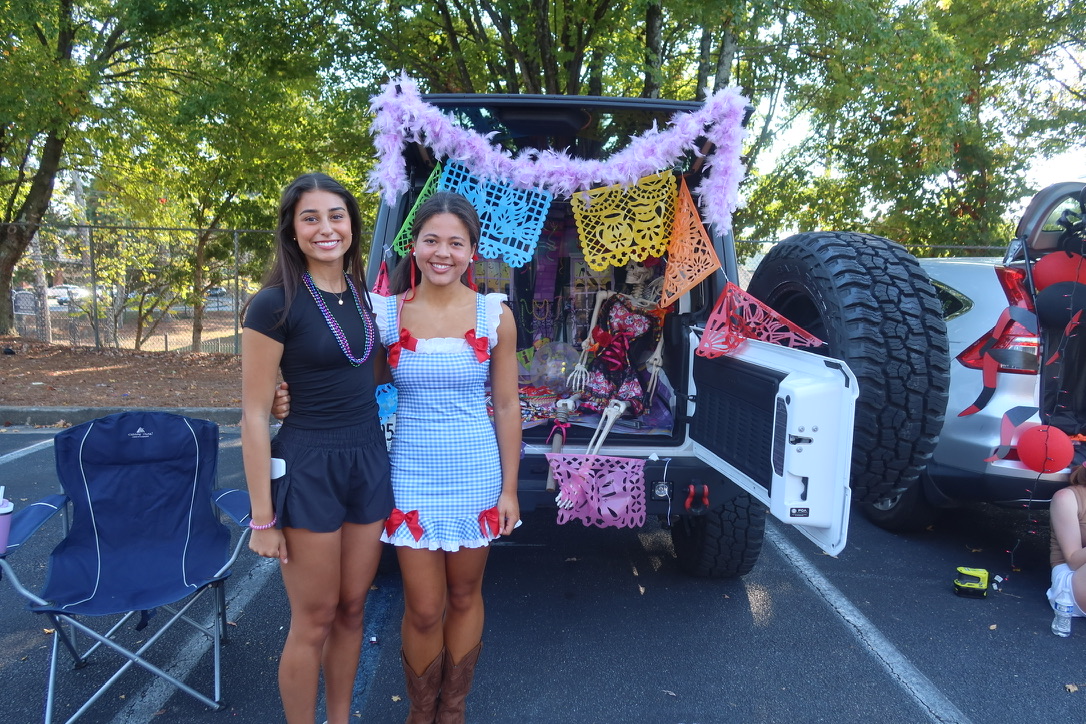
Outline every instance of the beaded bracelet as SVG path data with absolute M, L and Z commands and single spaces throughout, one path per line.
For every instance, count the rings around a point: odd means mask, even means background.
M 268 523 L 264 525 L 256 525 L 251 518 L 248 524 L 248 527 L 253 530 L 266 530 L 271 528 L 275 526 L 277 522 L 277 516 L 273 514 L 272 520 Z

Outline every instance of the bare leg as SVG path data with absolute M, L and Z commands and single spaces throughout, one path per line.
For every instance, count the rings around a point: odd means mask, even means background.
M 441 551 L 422 550 L 399 546 L 396 550 L 402 576 L 405 601 L 405 609 L 401 627 L 403 653 L 406 661 L 412 670 L 420 676 L 440 653 L 443 647 L 443 624 L 446 602 L 445 553 Z
M 341 544 L 341 531 L 330 533 L 315 533 L 304 529 L 284 528 L 290 558 L 288 562 L 280 567 L 291 608 L 290 627 L 281 657 L 279 669 L 279 686 L 286 719 L 289 724 L 313 724 L 314 718 L 322 653 L 336 618 L 340 592 Z
M 444 625 L 444 641 L 453 662 L 457 663 L 481 641 L 484 621 L 484 605 L 482 593 L 483 575 L 490 547 L 476 548 L 464 548 L 454 553 L 447 553 L 445 562 L 448 596 Z
M 1086 612 L 1086 566 L 1076 570 L 1072 575 L 1071 584 L 1072 594 L 1079 608 Z
M 380 535 L 384 521 L 365 525 L 345 523 L 341 529 L 340 580 L 339 599 L 334 621 L 322 652 L 321 663 L 324 676 L 328 724 L 345 724 L 349 722 L 351 702 L 364 633 L 364 604 L 379 563 L 381 552 Z

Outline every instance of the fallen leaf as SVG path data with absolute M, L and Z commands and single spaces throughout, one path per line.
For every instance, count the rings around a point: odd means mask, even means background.
M 393 695 L 391 698 L 393 702 L 399 702 L 403 699 L 398 695 Z

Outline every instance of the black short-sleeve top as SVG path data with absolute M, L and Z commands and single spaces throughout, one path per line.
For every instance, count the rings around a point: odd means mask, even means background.
M 370 340 L 372 347 L 367 360 L 356 367 L 347 358 L 319 308 L 305 286 L 299 286 L 283 324 L 278 324 L 284 305 L 284 293 L 282 287 L 266 287 L 255 295 L 247 308 L 243 325 L 284 344 L 280 367 L 283 378 L 289 385 L 291 400 L 290 414 L 282 423 L 296 428 L 317 429 L 340 425 L 357 425 L 377 420 L 373 360 L 382 350 L 379 339 Z M 363 356 L 367 343 L 367 329 L 349 292 L 343 296 L 345 304 L 339 305 L 337 295 L 319 291 L 326 306 L 343 331 L 352 355 L 357 358 Z M 376 336 L 376 326 L 371 313 L 362 305 L 362 314 L 371 314 L 370 334 Z

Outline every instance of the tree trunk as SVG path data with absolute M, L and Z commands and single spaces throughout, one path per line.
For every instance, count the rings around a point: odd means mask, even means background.
M 533 0 L 532 4 L 534 9 L 536 38 L 539 45 L 540 61 L 544 78 L 544 91 L 548 94 L 557 94 L 559 90 L 559 80 L 558 65 L 554 55 L 553 36 L 550 26 L 549 13 L 550 0 Z
M 712 35 L 708 28 L 703 28 L 700 39 L 696 81 L 696 99 L 703 100 L 707 97 L 709 72 L 711 60 L 711 53 Z
M 729 24 L 723 29 L 723 40 L 717 63 L 713 90 L 718 91 L 728 86 L 731 81 L 731 71 L 737 50 L 737 39 Z
M 445 32 L 445 37 L 450 47 L 450 51 L 455 62 L 461 87 L 456 89 L 459 92 L 474 93 L 471 76 L 464 60 L 464 55 L 459 45 L 459 40 L 454 27 L 450 10 L 445 2 L 438 2 L 437 6 L 442 18 L 442 22 Z
M 645 32 L 645 63 L 644 86 L 641 96 L 645 98 L 658 98 L 660 91 L 660 81 L 662 66 L 662 25 L 663 19 L 662 6 L 657 2 L 650 2 L 646 9 Z
M 11 301 L 11 284 L 14 268 L 29 242 L 25 227 L 18 224 L 0 224 L 0 333 L 8 335 L 15 334 L 14 316 Z
M 14 322 L 11 301 L 11 284 L 15 266 L 25 252 L 33 235 L 37 233 L 38 226 L 50 203 L 56 176 L 59 169 L 66 138 L 51 130 L 43 144 L 38 166 L 25 199 L 13 222 L 0 223 L 0 301 L 0 332 L 11 335 L 14 331 Z

